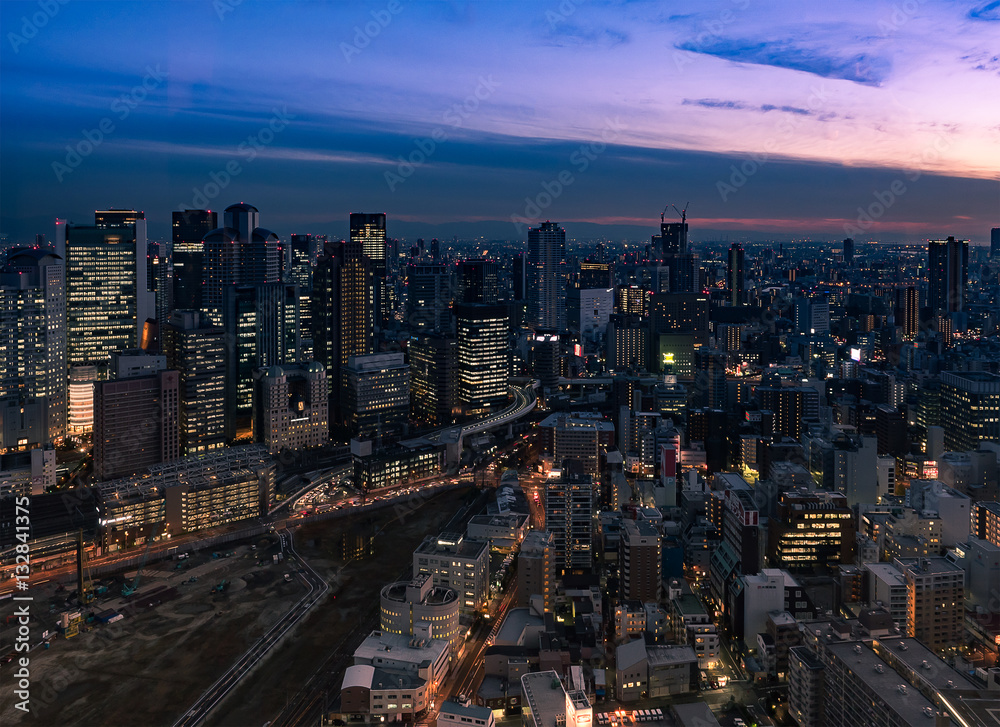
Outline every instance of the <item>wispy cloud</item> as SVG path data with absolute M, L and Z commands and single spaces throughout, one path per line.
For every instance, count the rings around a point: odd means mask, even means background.
M 770 66 L 804 72 L 826 78 L 846 80 L 865 85 L 878 86 L 885 82 L 891 68 L 891 63 L 887 58 L 861 53 L 848 56 L 836 56 L 834 52 L 802 47 L 791 41 L 763 41 L 720 38 L 706 43 L 684 42 L 677 46 L 682 50 L 709 55 L 740 63 Z
M 830 113 L 820 114 L 805 108 L 787 105 L 764 104 L 758 105 L 747 104 L 739 101 L 712 99 L 690 99 L 684 98 L 681 105 L 690 105 L 716 109 L 733 110 L 741 110 L 765 113 L 776 111 L 805 116 L 814 116 L 826 120 L 835 117 Z
M 970 19 L 992 22 L 1000 22 L 1000 0 L 994 0 L 969 10 L 969 15 Z

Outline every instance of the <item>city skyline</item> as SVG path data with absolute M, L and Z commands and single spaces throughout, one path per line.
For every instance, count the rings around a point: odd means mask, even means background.
M 140 32 L 108 43 L 112 29 L 139 22 L 128 3 L 61 3 L 42 23 L 35 3 L 4 3 L 0 15 L 9 31 L 3 50 L 1 232 L 22 243 L 50 230 L 55 215 L 80 223 L 98 206 L 142 208 L 150 217 L 150 239 L 167 238 L 170 212 L 182 206 L 216 209 L 244 198 L 275 212 L 268 218 L 281 235 L 309 231 L 347 236 L 347 213 L 380 208 L 396 221 L 391 236 L 526 239 L 524 222 L 560 221 L 570 238 L 642 238 L 665 204 L 687 202 L 703 236 L 840 239 L 854 225 L 865 239 L 914 240 L 954 235 L 982 243 L 1000 216 L 1000 126 L 996 126 L 1000 62 L 989 44 L 1000 18 L 995 2 L 967 8 L 881 3 L 789 14 L 779 6 L 749 9 L 743 0 L 703 5 L 696 11 L 650 3 L 459 4 L 280 6 L 226 0 L 216 3 L 144 4 Z M 262 31 L 274 53 L 258 54 L 253 39 Z M 70 39 L 89 32 L 86 55 Z

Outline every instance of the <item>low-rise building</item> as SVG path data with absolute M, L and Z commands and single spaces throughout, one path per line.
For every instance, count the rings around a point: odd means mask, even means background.
M 427 536 L 413 554 L 413 574 L 415 579 L 421 573 L 431 574 L 434 585 L 453 588 L 459 595 L 459 607 L 462 614 L 469 615 L 485 607 L 489 596 L 489 548 L 485 542 L 468 539 L 457 533 L 443 533 L 438 536 Z
M 522 727 L 590 727 L 593 722 L 593 707 L 584 692 L 565 689 L 556 671 L 549 670 L 525 674 L 521 678 L 522 700 Z
M 500 513 L 491 515 L 476 515 L 468 523 L 466 533 L 470 539 L 490 542 L 490 547 L 497 550 L 506 550 L 513 549 L 524 540 L 529 524 L 529 515 L 514 513 Z
M 449 587 L 434 586 L 430 574 L 421 573 L 408 582 L 404 581 L 393 583 L 384 587 L 381 592 L 380 616 L 381 630 L 386 633 L 415 636 L 425 635 L 430 638 L 447 639 L 456 648 L 463 638 L 459 625 L 459 598 L 457 592 Z

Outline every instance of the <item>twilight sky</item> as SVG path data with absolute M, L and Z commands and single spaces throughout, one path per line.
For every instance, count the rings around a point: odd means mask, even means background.
M 152 237 L 167 236 L 171 209 L 251 202 L 261 210 L 261 223 L 283 237 L 294 231 L 344 235 L 349 211 L 386 211 L 391 235 L 524 237 L 524 222 L 558 219 L 571 237 L 646 237 L 666 204 L 688 202 L 693 236 L 802 237 L 915 240 L 952 234 L 982 242 L 1000 221 L 1000 2 L 825 2 L 730 0 L 685 3 L 570 0 L 449 2 L 389 0 L 368 3 L 193 0 L 186 2 L 43 2 L 0 2 L 0 230 L 15 240 L 52 230 L 55 216 L 90 224 L 95 207 L 144 208 Z

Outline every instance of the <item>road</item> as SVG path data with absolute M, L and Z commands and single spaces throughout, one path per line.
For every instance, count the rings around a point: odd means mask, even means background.
M 241 658 L 200 697 L 186 714 L 175 723 L 175 727 L 193 727 L 203 722 L 208 716 L 271 649 L 319 602 L 324 598 L 330 589 L 326 581 L 295 553 L 291 534 L 287 529 L 280 533 L 282 548 L 288 555 L 286 560 L 299 564 L 299 575 L 309 588 L 308 592 L 277 622 L 248 649 Z

